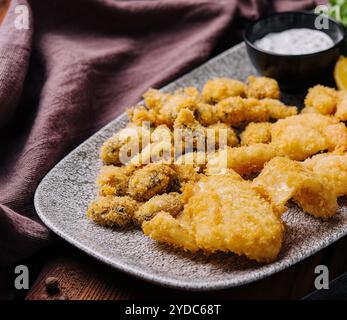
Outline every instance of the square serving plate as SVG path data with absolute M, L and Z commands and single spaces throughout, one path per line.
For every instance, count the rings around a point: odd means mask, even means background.
M 142 231 L 137 229 L 128 230 L 103 228 L 88 220 L 85 215 L 89 201 L 96 196 L 95 179 L 101 165 L 99 158 L 99 149 L 104 140 L 126 125 L 128 120 L 126 114 L 123 114 L 83 143 L 62 160 L 47 174 L 38 187 L 35 196 L 35 206 L 38 214 L 44 223 L 58 235 L 88 254 L 117 269 L 142 279 L 161 285 L 174 288 L 199 291 L 220 289 L 237 286 L 261 279 L 286 268 L 306 258 L 347 234 L 347 201 L 342 202 L 338 214 L 328 221 L 319 220 L 304 213 L 296 206 L 292 205 L 283 217 L 287 225 L 285 239 L 281 253 L 276 262 L 269 264 L 260 264 L 233 254 L 214 254 L 208 257 L 201 253 L 191 254 L 158 243 L 143 235 Z M 195 86 L 199 88 L 210 78 L 224 76 L 244 80 L 250 75 L 256 73 L 247 55 L 245 46 L 242 42 L 163 88 L 164 92 L 185 86 Z M 284 101 L 299 104 L 298 97 L 286 95 Z

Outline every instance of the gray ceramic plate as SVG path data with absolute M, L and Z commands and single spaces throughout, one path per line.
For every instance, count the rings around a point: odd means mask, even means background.
M 284 216 L 287 225 L 285 242 L 278 260 L 272 264 L 262 265 L 232 254 L 218 254 L 207 257 L 202 254 L 191 255 L 159 244 L 144 236 L 140 230 L 114 230 L 102 228 L 89 221 L 85 214 L 88 203 L 96 195 L 95 180 L 101 164 L 98 157 L 99 149 L 103 141 L 126 124 L 128 117 L 124 114 L 99 131 L 67 156 L 43 179 L 35 194 L 35 206 L 38 214 L 44 223 L 57 234 L 80 249 L 109 265 L 134 276 L 165 286 L 189 290 L 212 290 L 237 286 L 263 278 L 290 266 L 320 250 L 347 234 L 347 208 L 345 204 L 341 206 L 339 214 L 326 223 L 306 215 L 293 205 Z M 247 56 L 244 44 L 240 44 L 213 59 L 162 89 L 171 90 L 184 86 L 196 86 L 201 88 L 202 84 L 210 78 L 224 76 L 245 80 L 248 75 L 256 73 Z M 288 96 L 285 100 L 297 98 Z

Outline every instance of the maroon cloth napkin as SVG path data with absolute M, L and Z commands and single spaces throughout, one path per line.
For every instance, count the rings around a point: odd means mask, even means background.
M 37 185 L 47 172 L 65 155 L 85 139 L 117 116 L 128 106 L 136 103 L 147 88 L 160 86 L 202 63 L 214 53 L 240 40 L 240 31 L 245 21 L 256 18 L 273 10 L 282 10 L 310 8 L 314 6 L 314 0 L 283 1 L 251 0 L 238 1 L 234 0 L 188 0 L 184 1 L 170 0 L 163 1 L 69 0 L 46 1 L 38 0 L 12 0 L 9 12 L 0 29 L 0 266 L 9 265 L 33 253 L 49 243 L 50 235 L 47 229 L 39 220 L 34 210 L 33 197 Z M 25 5 L 29 10 L 29 29 L 15 29 L 15 21 L 21 12 L 17 5 Z

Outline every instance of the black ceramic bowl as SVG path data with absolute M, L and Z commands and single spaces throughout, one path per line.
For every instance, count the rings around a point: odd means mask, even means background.
M 290 55 L 278 54 L 265 51 L 255 46 L 254 42 L 268 34 L 274 32 L 280 32 L 294 28 L 306 28 L 318 30 L 315 27 L 316 14 L 309 12 L 300 11 L 300 12 L 295 11 L 293 12 L 287 12 L 277 13 L 253 22 L 247 27 L 244 36 L 249 56 L 254 66 L 262 75 L 274 78 L 278 81 L 282 89 L 289 91 L 304 91 L 310 86 L 318 83 L 325 84 L 331 84 L 332 80 L 334 66 L 340 54 L 340 50 L 346 36 L 346 31 L 343 25 L 333 19 L 329 18 L 328 29 L 323 29 L 319 30 L 329 35 L 334 42 L 334 46 L 326 50 L 315 53 L 299 55 Z

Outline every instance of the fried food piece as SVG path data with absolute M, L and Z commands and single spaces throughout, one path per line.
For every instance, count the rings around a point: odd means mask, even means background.
M 194 111 L 197 107 L 198 102 L 196 99 L 198 98 L 189 90 L 180 90 L 172 94 L 164 93 L 158 90 L 154 89 L 149 89 L 144 95 L 144 97 L 146 104 L 149 108 L 154 110 L 166 121 L 165 124 L 171 126 L 181 110 L 184 109 L 188 109 Z
M 168 192 L 170 189 L 175 187 L 177 183 L 177 174 L 169 165 L 152 163 L 138 170 L 130 177 L 129 182 L 128 191 L 130 196 L 139 201 L 146 201 L 158 194 L 162 194 Z
M 116 226 L 123 227 L 131 223 L 133 219 L 133 216 L 139 205 L 136 201 L 131 198 L 127 196 L 122 197 L 108 196 L 103 196 L 91 202 L 88 208 L 87 215 L 92 220 L 99 225 L 111 227 Z
M 257 178 L 253 180 L 252 185 L 254 189 L 272 202 L 276 212 L 283 213 L 286 209 L 285 205 L 291 198 L 308 213 L 316 217 L 327 218 L 334 216 L 338 207 L 336 194 L 320 181 L 316 175 L 311 171 L 307 170 L 301 163 L 282 157 L 276 157 L 267 163 L 262 171 Z
M 220 101 L 229 97 L 235 97 L 239 96 L 244 97 L 246 88 L 245 84 L 240 81 L 228 78 L 217 78 L 207 81 L 203 88 L 202 95 L 205 101 L 208 103 L 214 104 Z
M 182 197 L 179 193 L 174 192 L 166 194 L 158 195 L 151 198 L 138 209 L 134 214 L 134 219 L 135 223 L 141 226 L 144 221 L 151 220 L 158 212 L 163 211 L 170 213 L 174 217 L 183 210 L 183 206 Z
M 304 113 L 309 112 L 315 112 L 319 113 L 323 115 L 330 115 L 335 113 L 337 101 L 336 92 L 333 88 L 326 87 L 321 85 L 317 85 L 314 87 L 309 89 L 308 93 L 305 99 L 305 108 Z
M 281 220 L 273 211 L 270 203 L 256 193 L 251 187 L 250 182 L 240 181 L 229 176 L 210 176 L 202 178 L 198 183 L 184 189 L 184 197 L 186 204 L 183 212 L 175 218 L 165 212 L 158 213 L 152 220 L 144 222 L 142 227 L 145 234 L 158 241 L 170 244 L 193 252 L 200 249 L 207 252 L 214 252 L 218 251 L 233 252 L 239 255 L 243 255 L 260 262 L 272 262 L 277 256 L 282 246 L 284 228 Z
M 135 170 L 135 166 L 128 166 L 118 167 L 111 165 L 103 166 L 100 171 L 99 175 L 97 179 L 97 184 L 99 187 L 99 191 L 100 195 L 105 196 L 109 195 L 118 196 L 124 196 L 127 194 L 128 184 L 129 178 Z
M 235 130 L 225 123 L 223 123 L 219 122 L 209 126 L 206 133 L 207 137 L 207 150 L 209 151 L 213 151 L 218 148 L 220 147 L 221 148 L 226 146 L 233 147 L 238 145 L 239 141 Z
M 294 160 L 303 160 L 321 151 L 328 150 L 333 150 L 342 147 L 347 147 L 347 128 L 343 123 L 339 123 L 337 119 L 328 116 L 324 116 L 316 113 L 307 113 L 289 117 L 278 121 L 271 126 L 271 130 L 272 144 L 277 147 L 281 154 L 285 154 Z
M 232 169 L 242 176 L 247 176 L 251 174 L 259 172 L 263 168 L 265 163 L 278 155 L 278 151 L 275 147 L 270 144 L 251 144 L 253 145 L 239 147 L 235 148 L 225 148 L 209 158 L 207 166 L 206 174 L 210 175 L 223 174 L 226 168 Z
M 241 140 L 241 146 L 245 146 L 253 144 L 260 143 L 266 144 L 271 142 L 271 126 L 272 124 L 268 122 L 260 122 L 258 123 L 250 122 L 240 136 Z
M 208 126 L 210 125 L 218 122 L 218 118 L 215 109 L 214 105 L 209 104 L 205 103 L 198 103 L 194 114 L 195 114 L 196 119 L 204 126 Z
M 150 142 L 150 130 L 144 127 L 134 126 L 133 124 L 129 124 L 128 126 L 122 129 L 118 132 L 105 141 L 101 148 L 100 156 L 105 165 L 111 165 L 109 164 L 117 165 L 126 164 L 130 159 L 140 152 L 141 149 Z
M 261 77 L 249 76 L 247 80 L 247 87 L 246 91 L 247 97 L 251 98 L 262 99 L 268 98 L 271 99 L 279 99 L 280 97 L 280 91 L 279 86 L 276 80 L 269 78 L 265 77 Z
M 269 112 L 269 118 L 272 119 L 282 119 L 291 116 L 295 115 L 299 112 L 295 106 L 288 106 L 281 102 L 281 101 L 273 99 L 262 99 L 264 100 L 260 100 L 260 103 L 265 106 L 265 107 Z
M 347 195 L 347 155 L 345 152 L 337 150 L 339 151 L 332 153 L 327 153 L 316 155 L 311 158 L 304 161 L 303 164 L 307 169 L 311 170 L 328 189 L 332 190 L 338 197 L 341 196 Z
M 335 116 L 338 120 L 343 121 L 347 121 L 347 92 L 345 91 L 339 91 L 337 94 L 337 103 Z
M 243 99 L 240 97 L 230 97 L 219 102 L 216 106 L 216 112 L 218 117 L 220 121 L 228 124 L 235 127 L 239 126 L 245 123 L 252 122 L 266 122 L 269 118 L 269 111 L 264 105 L 260 104 L 258 100 L 254 99 Z
M 163 116 L 154 110 L 152 109 L 148 109 L 145 107 L 140 105 L 128 109 L 127 111 L 128 117 L 130 121 L 138 126 L 142 126 L 144 123 L 148 123 L 150 126 L 154 126 L 154 127 L 165 124 L 169 124 L 170 126 L 171 121 L 169 121 Z

